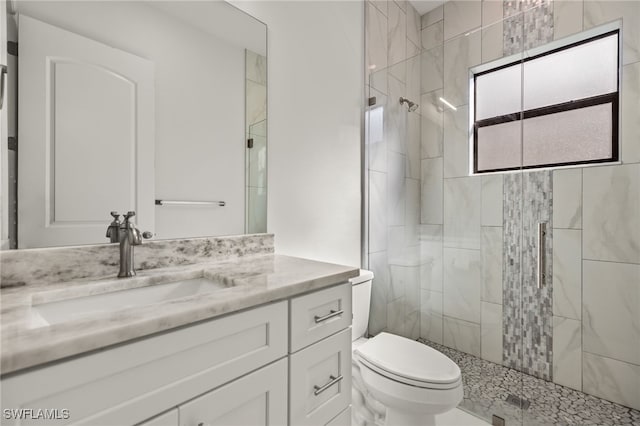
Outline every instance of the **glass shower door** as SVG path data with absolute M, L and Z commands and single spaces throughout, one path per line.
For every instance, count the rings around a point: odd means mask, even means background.
M 480 301 L 478 322 L 480 335 L 478 359 L 463 359 L 463 371 L 467 370 L 465 400 L 461 406 L 492 424 L 526 424 L 525 414 L 530 402 L 524 392 L 524 372 L 529 367 L 528 342 L 532 332 L 525 324 L 525 306 L 530 297 L 524 279 L 524 269 L 528 267 L 524 246 L 529 232 L 525 223 L 529 207 L 525 193 L 526 178 L 522 168 L 522 62 L 525 43 L 523 32 L 526 23 L 525 14 L 520 8 L 522 2 L 505 2 L 505 8 L 496 14 L 497 20 L 483 22 L 484 26 L 476 32 L 481 44 L 480 60 L 470 66 L 468 77 L 470 82 L 468 128 L 470 179 L 478 179 L 480 205 L 479 268 Z M 446 235 L 447 229 L 445 217 L 445 253 L 451 243 Z M 451 286 L 445 278 L 445 293 Z M 445 160 L 449 147 L 445 144 Z
M 565 38 L 553 31 L 526 32 L 523 73 L 523 110 L 526 114 L 522 134 L 524 167 L 552 167 L 527 170 L 521 175 L 523 201 L 521 259 L 523 346 L 523 397 L 532 403 L 523 413 L 524 424 L 584 425 L 589 424 L 630 424 L 640 417 L 640 370 L 638 318 L 640 307 L 640 220 L 640 168 L 633 153 L 639 142 L 627 130 L 630 121 L 637 122 L 637 108 L 628 106 L 638 98 L 626 92 L 624 84 L 637 76 L 635 69 L 626 64 L 624 32 L 634 11 L 624 8 L 625 2 L 593 2 L 584 2 L 584 27 Z M 535 21 L 553 14 L 544 4 L 526 12 Z M 602 16 L 594 10 L 606 11 Z

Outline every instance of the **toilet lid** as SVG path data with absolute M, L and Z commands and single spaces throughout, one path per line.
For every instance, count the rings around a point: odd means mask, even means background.
M 461 372 L 456 363 L 440 352 L 424 344 L 399 336 L 383 332 L 370 339 L 356 349 L 356 353 L 363 361 L 375 367 L 378 371 L 382 370 L 389 373 L 392 378 L 409 379 L 402 381 L 445 385 L 460 382 Z

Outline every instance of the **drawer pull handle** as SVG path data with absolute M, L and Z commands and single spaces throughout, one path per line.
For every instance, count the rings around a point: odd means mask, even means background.
M 314 395 L 317 396 L 329 388 L 344 379 L 343 378 L 342 374 L 337 377 L 330 375 L 330 381 L 324 385 L 320 386 L 314 385 Z
M 330 313 L 324 316 L 315 316 L 315 323 L 320 323 L 329 319 L 343 314 L 345 310 L 331 310 Z

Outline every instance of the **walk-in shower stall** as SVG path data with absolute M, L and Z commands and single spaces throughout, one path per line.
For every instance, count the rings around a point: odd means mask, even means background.
M 640 424 L 640 190 L 640 3 L 629 1 L 487 1 L 449 1 L 421 16 L 409 2 L 366 1 L 366 48 L 367 98 L 365 148 L 366 227 L 365 264 L 374 274 L 369 334 L 387 331 L 419 340 L 444 352 L 462 367 L 466 398 L 460 407 L 488 421 L 510 424 Z

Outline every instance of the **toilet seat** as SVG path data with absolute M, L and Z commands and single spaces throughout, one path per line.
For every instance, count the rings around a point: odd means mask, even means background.
M 428 346 L 406 338 L 383 332 L 365 342 L 353 351 L 362 365 L 391 380 L 401 383 L 421 388 L 445 390 L 461 386 L 461 372 L 458 366 L 448 357 L 436 350 Z

